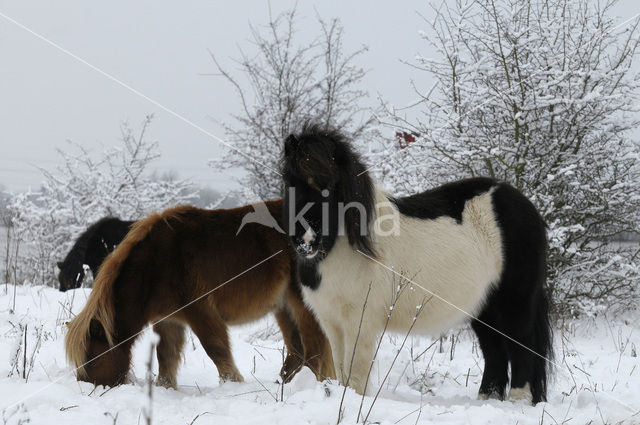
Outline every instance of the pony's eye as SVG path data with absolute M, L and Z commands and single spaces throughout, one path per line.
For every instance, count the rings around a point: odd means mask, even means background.
M 321 190 L 312 177 L 308 177 L 307 179 L 307 183 L 310 187 L 319 192 L 321 191 Z

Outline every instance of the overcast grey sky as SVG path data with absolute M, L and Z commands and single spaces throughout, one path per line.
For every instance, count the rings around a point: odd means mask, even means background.
M 233 69 L 230 57 L 237 57 L 237 45 L 248 47 L 249 22 L 258 25 L 268 21 L 268 2 L 194 0 L 185 2 L 123 1 L 88 2 L 84 0 L 19 2 L 0 0 L 0 12 L 56 43 L 217 136 L 225 137 L 218 121 L 228 121 L 231 114 L 238 111 L 239 103 L 231 87 L 220 77 L 202 75 L 216 71 L 207 50 L 211 50 L 223 64 Z M 118 144 L 120 121 L 127 120 L 136 128 L 148 112 L 156 115 L 149 135 L 160 142 L 163 157 L 154 164 L 159 171 L 175 170 L 182 177 L 189 177 L 200 183 L 220 188 L 230 185 L 229 173 L 219 173 L 207 166 L 207 160 L 220 156 L 225 148 L 208 136 L 8 21 L 0 16 L 0 182 L 14 192 L 37 187 L 42 179 L 37 167 L 52 169 L 59 161 L 54 148 L 64 148 L 68 139 L 82 144 L 93 151 Z M 417 33 L 427 27 L 416 11 L 428 18 L 432 15 L 427 1 L 325 1 L 299 1 L 301 37 L 310 37 L 317 28 L 315 10 L 324 18 L 340 17 L 345 28 L 346 49 L 354 49 L 365 43 L 370 49 L 360 60 L 360 64 L 370 71 L 365 80 L 365 88 L 398 106 L 408 104 L 415 99 L 408 82 L 416 77 L 421 85 L 427 85 L 426 76 L 401 63 L 400 59 L 411 59 L 418 53 L 427 56 L 434 54 Z M 636 0 L 623 0 L 615 10 L 622 19 L 640 12 Z M 274 14 L 292 6 L 296 2 L 271 0 Z

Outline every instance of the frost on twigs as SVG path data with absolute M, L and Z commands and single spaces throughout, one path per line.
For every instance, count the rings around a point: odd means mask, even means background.
M 10 333 L 14 335 L 15 341 L 9 357 L 10 369 L 9 376 L 18 376 L 27 382 L 32 371 L 35 365 L 35 360 L 39 353 L 43 341 L 43 337 L 47 338 L 47 336 L 43 331 L 43 324 L 32 324 L 31 326 L 26 322 L 15 325 L 11 324 L 13 328 Z
M 261 199 L 270 199 L 280 196 L 281 178 L 278 174 L 283 142 L 291 133 L 299 131 L 304 123 L 310 120 L 320 125 L 338 128 L 351 139 L 365 139 L 372 134 L 374 121 L 372 112 L 362 104 L 369 94 L 361 87 L 366 71 L 355 63 L 368 49 L 364 46 L 352 51 L 346 51 L 343 42 L 344 28 L 338 18 L 326 21 L 319 17 L 315 26 L 305 26 L 305 31 L 313 30 L 316 35 L 311 41 L 305 41 L 298 33 L 299 17 L 295 7 L 276 16 L 269 15 L 269 20 L 263 27 L 250 26 L 251 51 L 239 50 L 239 57 L 236 61 L 241 73 L 236 74 L 227 69 L 212 55 L 218 71 L 234 88 L 241 103 L 241 112 L 234 116 L 231 124 L 224 123 L 227 140 L 236 150 L 230 150 L 222 159 L 210 161 L 216 169 L 243 168 L 247 173 L 242 185 L 252 188 Z
M 30 423 L 31 419 L 25 404 L 21 403 L 16 405 L 12 406 L 6 408 L 1 411 L 2 423 L 5 424 L 10 424 L 21 425 Z
M 613 1 L 603 3 L 530 0 L 482 0 L 477 2 L 447 1 L 434 5 L 432 19 L 424 21 L 428 29 L 419 35 L 439 53 L 433 57 L 418 56 L 410 63 L 436 80 L 427 91 L 418 90 L 419 80 L 414 85 L 418 98 L 413 109 L 415 119 L 405 118 L 405 112 L 387 105 L 385 121 L 416 137 L 416 142 L 401 146 L 393 140 L 382 150 L 368 156 L 379 178 L 397 194 L 411 194 L 457 178 L 489 176 L 512 184 L 530 198 L 541 212 L 548 227 L 549 251 L 549 283 L 557 311 L 564 314 L 595 313 L 606 308 L 627 308 L 637 303 L 638 290 L 633 283 L 640 277 L 640 256 L 637 245 L 619 242 L 622 236 L 637 234 L 640 230 L 640 149 L 631 132 L 638 127 L 638 89 L 640 82 L 632 63 L 638 52 L 638 17 L 625 22 L 614 19 Z
M 86 150 L 81 144 L 69 142 L 67 150 L 58 149 L 58 153 L 62 159 L 62 165 L 52 170 L 41 170 L 44 177 L 40 190 L 15 195 L 8 206 L 12 218 L 15 252 L 19 253 L 20 261 L 16 261 L 18 271 L 11 277 L 19 283 L 26 281 L 37 284 L 53 285 L 57 273 L 56 262 L 62 260 L 71 247 L 76 237 L 91 224 L 105 216 L 111 216 L 126 220 L 139 220 L 152 211 L 158 211 L 186 202 L 194 197 L 190 182 L 176 179 L 159 179 L 149 175 L 149 167 L 160 155 L 158 142 L 149 140 L 147 133 L 153 116 L 147 116 L 137 131 L 126 123 L 122 124 L 120 143 L 97 153 Z

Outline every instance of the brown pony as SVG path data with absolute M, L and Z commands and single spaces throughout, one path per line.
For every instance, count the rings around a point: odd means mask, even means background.
M 65 344 L 67 358 L 77 369 L 77 379 L 97 384 L 114 386 L 125 382 L 130 365 L 132 345 L 138 333 L 150 322 L 160 338 L 157 348 L 159 367 L 158 384 L 176 388 L 176 375 L 184 341 L 184 325 L 189 325 L 217 367 L 221 380 L 243 381 L 231 354 L 227 325 L 244 324 L 258 319 L 273 311 L 282 333 L 287 351 L 287 357 L 280 373 L 285 382 L 291 379 L 303 365 L 307 365 L 319 379 L 335 376 L 329 344 L 313 315 L 304 305 L 295 275 L 295 261 L 286 236 L 274 229 L 255 223 L 243 224 L 242 218 L 254 209 L 250 206 L 227 210 L 204 210 L 184 205 L 149 217 L 134 224 L 131 230 L 115 251 L 107 257 L 98 274 L 93 289 L 83 310 L 70 322 Z M 265 203 L 272 217 L 281 218 L 282 200 Z

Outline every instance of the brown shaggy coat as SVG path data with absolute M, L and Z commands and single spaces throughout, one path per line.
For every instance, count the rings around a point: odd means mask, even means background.
M 271 228 L 255 223 L 246 224 L 236 236 L 243 217 L 254 210 L 250 205 L 228 210 L 204 210 L 184 205 L 149 217 L 134 224 L 128 235 L 102 265 L 86 305 L 79 315 L 70 322 L 65 344 L 68 361 L 77 368 L 78 379 L 102 385 L 116 385 L 125 382 L 130 365 L 132 344 L 140 331 L 149 323 L 154 323 L 154 330 L 161 337 L 157 348 L 160 384 L 175 387 L 177 370 L 184 341 L 184 324 L 190 326 L 217 367 L 221 379 L 241 381 L 242 377 L 234 364 L 226 325 L 249 323 L 273 311 L 283 335 L 288 354 L 281 371 L 282 379 L 289 380 L 305 364 L 311 368 L 319 379 L 335 376 L 329 345 L 314 317 L 303 303 L 295 274 L 295 261 L 286 236 Z M 277 219 L 281 218 L 282 200 L 266 202 L 271 215 Z

